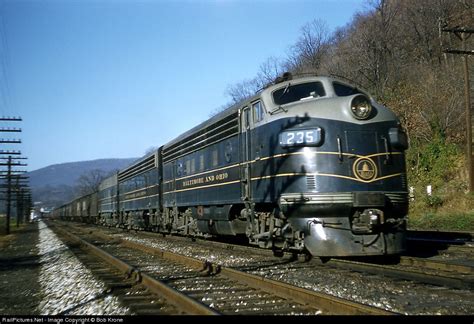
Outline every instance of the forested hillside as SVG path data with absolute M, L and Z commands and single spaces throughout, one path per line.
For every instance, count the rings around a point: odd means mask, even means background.
M 252 79 L 240 82 L 229 87 L 228 93 L 234 103 L 255 93 L 286 71 L 296 74 L 316 74 L 331 75 L 350 80 L 373 95 L 375 99 L 393 109 L 398 115 L 410 138 L 407 164 L 409 185 L 413 187 L 414 199 L 411 203 L 410 222 L 411 226 L 440 227 L 445 223 L 454 228 L 474 230 L 474 196 L 468 193 L 468 186 L 465 155 L 466 112 L 464 97 L 464 79 L 462 55 L 448 54 L 443 51 L 447 48 L 462 49 L 461 35 L 442 31 L 457 28 L 474 29 L 474 2 L 463 0 L 379 0 L 367 2 L 365 11 L 356 13 L 348 25 L 331 32 L 324 21 L 316 20 L 308 23 L 301 28 L 301 33 L 284 58 L 272 57 L 263 62 L 257 75 Z M 471 97 L 474 99 L 472 62 L 469 66 Z M 474 37 L 469 37 L 465 43 L 466 49 L 474 50 Z M 431 184 L 432 195 L 428 196 L 425 189 Z

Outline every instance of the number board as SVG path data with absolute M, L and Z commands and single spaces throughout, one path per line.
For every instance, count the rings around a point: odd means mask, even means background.
M 280 133 L 280 145 L 285 146 L 315 145 L 319 145 L 321 141 L 321 128 L 314 128 L 316 129 L 296 130 L 287 131 Z

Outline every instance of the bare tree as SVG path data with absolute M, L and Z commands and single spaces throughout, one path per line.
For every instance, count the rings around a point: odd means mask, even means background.
M 277 58 L 273 57 L 269 57 L 266 61 L 259 66 L 259 70 L 256 77 L 251 79 L 242 81 L 229 86 L 226 91 L 226 94 L 231 97 L 231 102 L 223 107 L 224 108 L 231 106 L 231 105 L 247 99 L 273 83 L 277 76 L 281 75 L 284 71 L 284 63 Z
M 462 141 L 464 113 L 462 107 L 462 87 L 456 65 L 443 58 L 442 47 L 449 44 L 449 40 L 442 44 L 439 34 L 439 21 L 449 21 L 452 25 L 472 26 L 472 6 L 468 0 L 426 0 L 421 2 L 406 0 L 369 0 L 366 9 L 355 14 L 351 22 L 330 34 L 325 21 L 315 20 L 303 26 L 299 37 L 283 62 L 272 57 L 262 64 L 256 77 L 236 84 L 228 88 L 227 93 L 231 96 L 234 103 L 249 97 L 267 85 L 282 72 L 330 74 L 347 79 L 370 92 L 378 100 L 392 108 L 397 112 L 412 138 L 422 141 L 429 141 L 435 133 L 451 140 Z M 474 42 L 474 37 L 469 41 Z
M 322 59 L 326 54 L 329 48 L 329 42 L 332 37 L 326 22 L 320 19 L 316 19 L 304 25 L 301 29 L 301 34 L 298 40 L 292 47 L 292 51 L 290 54 L 287 62 L 293 72 L 318 72 L 321 64 Z
M 81 175 L 77 181 L 77 191 L 79 195 L 86 195 L 98 191 L 100 183 L 106 178 L 106 174 L 103 170 L 97 169 L 93 169 Z
M 258 91 L 259 87 L 256 77 L 254 79 L 242 81 L 229 86 L 226 91 L 226 94 L 231 97 L 231 103 L 236 103 L 246 99 L 252 96 Z
M 458 76 L 450 71 L 442 71 L 428 70 L 422 77 L 423 81 L 418 88 L 424 102 L 423 110 L 421 111 L 421 115 L 430 126 L 432 135 L 426 141 L 430 141 L 433 135 L 439 135 L 445 138 L 449 136 L 456 137 L 459 130 L 465 129 L 464 125 L 465 111 L 463 106 L 462 87 L 462 81 Z
M 272 56 L 272 57 L 267 58 L 265 62 L 260 65 L 256 80 L 256 84 L 261 88 L 267 87 L 267 86 L 272 84 L 278 76 L 281 76 L 286 70 L 284 67 L 284 62 L 283 62 L 277 58 Z

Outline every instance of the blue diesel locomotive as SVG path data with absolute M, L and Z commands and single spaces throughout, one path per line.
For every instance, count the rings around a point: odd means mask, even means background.
M 405 250 L 406 217 L 408 210 L 408 198 L 404 152 L 408 146 L 407 137 L 394 113 L 376 102 L 367 94 L 346 82 L 330 77 L 315 77 L 293 78 L 287 73 L 284 78 L 252 97 L 229 108 L 171 141 L 127 168 L 104 180 L 96 196 L 97 211 L 91 211 L 89 221 L 106 225 L 194 236 L 246 236 L 251 244 L 277 251 L 307 251 L 317 257 L 397 254 Z M 56 209 L 56 216 L 67 216 L 65 212 L 76 201 Z

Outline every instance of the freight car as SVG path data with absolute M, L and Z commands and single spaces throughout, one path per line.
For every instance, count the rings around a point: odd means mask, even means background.
M 59 217 L 64 220 L 81 222 L 88 223 L 95 223 L 95 218 L 98 213 L 98 193 L 94 192 L 80 197 L 62 206 L 57 208 L 52 211 L 52 217 Z
M 293 79 L 289 73 L 256 95 L 225 110 L 173 140 L 102 183 L 98 193 L 98 215 L 94 221 L 104 225 L 194 236 L 246 236 L 251 244 L 277 251 L 308 251 L 317 257 L 397 254 L 405 250 L 406 217 L 408 210 L 408 199 L 404 152 L 408 147 L 407 137 L 394 113 L 386 107 L 375 102 L 368 94 L 345 82 L 331 77 L 306 77 Z M 68 207 L 63 205 L 58 211 L 58 215 L 67 217 Z

